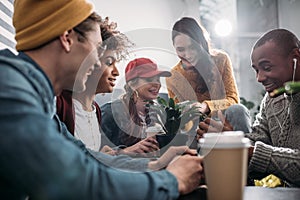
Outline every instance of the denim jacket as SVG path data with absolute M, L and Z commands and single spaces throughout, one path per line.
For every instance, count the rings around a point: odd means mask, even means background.
M 0 51 L 0 199 L 24 199 L 28 197 L 32 199 L 103 199 L 176 199 L 178 195 L 178 186 L 175 177 L 167 171 L 135 173 L 115 169 L 105 165 L 96 160 L 80 142 L 69 136 L 64 125 L 55 117 L 54 94 L 52 86 L 49 80 L 36 63 L 22 53 L 17 57 L 7 50 Z

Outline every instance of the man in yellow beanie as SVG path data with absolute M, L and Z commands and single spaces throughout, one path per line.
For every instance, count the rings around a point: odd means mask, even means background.
M 59 94 L 63 88 L 74 89 L 72 90 L 81 91 L 85 89 L 85 82 L 98 58 L 96 48 L 102 43 L 99 25 L 101 18 L 92 13 L 93 6 L 83 0 L 61 0 L 57 1 L 51 0 L 43 0 L 39 1 L 35 0 L 15 0 L 14 7 L 13 24 L 15 28 L 16 50 L 27 53 L 19 55 L 22 57 L 28 56 L 33 59 L 48 76 L 53 85 L 55 94 Z M 77 81 L 74 80 L 77 75 Z M 81 22 L 86 19 L 82 24 Z
M 81 143 L 73 138 L 55 114 L 54 97 L 64 89 L 76 91 L 84 91 L 87 77 L 92 71 L 100 56 L 98 50 L 102 40 L 100 34 L 100 18 L 93 10 L 93 6 L 84 0 L 15 0 L 13 22 L 15 26 L 18 56 L 7 50 L 0 50 L 0 171 L 0 199 L 67 199 L 176 199 L 180 193 L 184 194 L 196 188 L 199 182 L 202 170 L 200 158 L 188 155 L 182 156 L 171 164 L 164 170 L 154 172 L 132 173 L 113 169 L 100 163 Z

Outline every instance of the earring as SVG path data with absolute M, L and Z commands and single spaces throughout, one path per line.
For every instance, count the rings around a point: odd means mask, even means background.
M 134 91 L 134 92 L 137 98 L 139 98 L 139 96 L 137 90 Z
M 133 92 L 130 98 L 135 105 L 137 102 L 138 97 L 139 99 L 138 92 L 136 90 L 134 91 Z

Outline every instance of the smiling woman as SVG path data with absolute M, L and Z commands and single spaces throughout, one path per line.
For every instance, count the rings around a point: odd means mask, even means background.
M 102 122 L 101 126 L 104 132 L 111 142 L 117 145 L 123 145 L 128 146 L 127 150 L 133 152 L 142 154 L 152 152 L 158 149 L 157 141 L 153 137 L 148 137 L 145 131 L 151 120 L 147 111 L 146 104 L 150 101 L 157 99 L 161 86 L 160 79 L 162 77 L 167 77 L 171 76 L 171 73 L 167 71 L 160 71 L 156 63 L 150 59 L 146 58 L 138 58 L 129 62 L 126 67 L 125 72 L 126 85 L 124 86 L 126 93 L 121 98 L 106 104 L 101 107 L 102 113 Z
M 102 57 L 99 56 L 101 67 L 96 67 L 92 73 L 89 72 L 84 74 L 87 76 L 85 85 L 87 86 L 84 92 L 64 91 L 61 95 L 57 97 L 57 113 L 62 121 L 67 125 L 68 130 L 84 143 L 89 148 L 98 152 L 102 146 L 101 136 L 100 132 L 101 114 L 100 108 L 94 100 L 97 93 L 112 92 L 116 78 L 119 74 L 116 63 L 127 55 L 127 49 L 133 45 L 126 36 L 116 30 L 115 23 L 110 23 L 108 18 L 106 18 L 101 21 L 101 34 L 103 42 L 101 46 L 97 45 L 100 43 L 92 39 L 88 34 L 85 35 L 81 33 L 83 27 L 79 27 L 75 29 L 78 35 L 78 40 L 82 41 L 89 41 L 91 47 L 99 51 L 93 51 L 93 53 L 99 53 L 101 50 Z M 106 50 L 102 50 L 104 46 Z

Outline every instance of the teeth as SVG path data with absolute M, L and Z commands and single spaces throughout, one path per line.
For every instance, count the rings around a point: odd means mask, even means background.
M 272 87 L 273 84 L 264 84 L 264 87 Z

